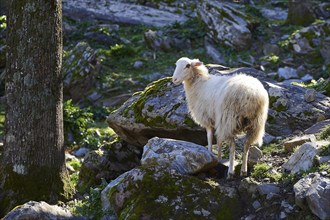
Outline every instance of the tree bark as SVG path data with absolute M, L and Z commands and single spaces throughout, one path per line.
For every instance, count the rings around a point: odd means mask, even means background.
M 62 63 L 62 9 L 60 0 L 49 1 L 39 0 L 18 0 L 9 2 L 7 20 L 7 43 L 8 47 L 6 73 L 6 92 L 7 100 L 5 130 L 5 139 L 0 168 L 0 217 L 15 206 L 26 202 L 30 200 L 43 201 L 50 203 L 55 203 L 64 197 L 69 196 L 70 187 L 67 172 L 65 166 L 65 160 L 63 134 L 63 114 L 62 107 L 63 95 L 61 67 Z
M 288 13 L 287 22 L 290 24 L 307 26 L 315 21 L 315 17 L 314 13 L 312 9 L 313 4 L 312 1 L 308 0 L 289 0 L 288 5 Z

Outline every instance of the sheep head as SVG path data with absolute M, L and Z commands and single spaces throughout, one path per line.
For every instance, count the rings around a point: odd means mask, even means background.
M 172 80 L 173 83 L 177 85 L 188 79 L 192 78 L 193 77 L 195 73 L 194 73 L 193 69 L 203 65 L 203 63 L 197 59 L 192 59 L 192 60 L 186 57 L 181 57 L 176 63 L 176 68 L 173 75 Z

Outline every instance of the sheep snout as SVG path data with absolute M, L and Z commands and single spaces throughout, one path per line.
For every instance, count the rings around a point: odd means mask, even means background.
M 172 78 L 172 82 L 176 85 L 179 85 L 181 83 L 179 79 L 177 78 Z

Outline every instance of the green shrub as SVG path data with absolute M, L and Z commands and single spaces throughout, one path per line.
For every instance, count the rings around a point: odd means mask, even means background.
M 87 111 L 82 109 L 78 106 L 72 103 L 72 100 L 68 100 L 64 102 L 63 111 L 64 127 L 64 131 L 65 143 L 68 145 L 80 144 L 86 135 L 88 127 L 88 125 L 94 121 L 92 118 L 93 114 Z

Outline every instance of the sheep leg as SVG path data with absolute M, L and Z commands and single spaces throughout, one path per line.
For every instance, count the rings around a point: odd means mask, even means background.
M 243 154 L 242 163 L 240 175 L 243 176 L 247 176 L 247 163 L 249 151 L 250 145 L 247 141 L 244 146 L 244 150 Z
M 206 127 L 207 134 L 208 148 L 209 151 L 212 152 L 212 148 L 213 134 L 213 129 L 210 127 Z
M 229 167 L 228 172 L 227 179 L 232 179 L 234 175 L 234 168 L 235 152 L 235 143 L 232 139 L 229 143 L 230 150 L 229 161 Z
M 222 141 L 218 139 L 217 143 L 218 147 L 218 160 L 220 161 L 222 158 Z

